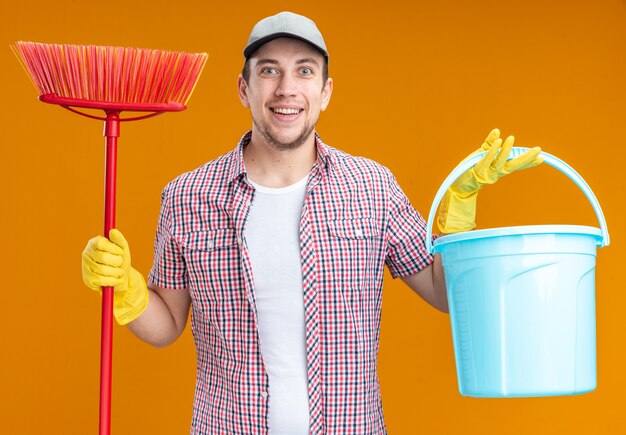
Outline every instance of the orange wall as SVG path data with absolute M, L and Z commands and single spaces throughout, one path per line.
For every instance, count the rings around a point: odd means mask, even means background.
M 586 178 L 602 204 L 611 231 L 612 245 L 598 252 L 597 281 L 598 390 L 578 397 L 499 400 L 464 398 L 457 391 L 449 319 L 426 305 L 399 281 L 386 280 L 380 354 L 380 373 L 386 420 L 391 434 L 479 434 L 626 433 L 619 401 L 626 389 L 623 312 L 626 296 L 618 274 L 624 254 L 624 113 L 626 65 L 626 2 L 617 0 L 415 1 L 319 1 L 296 7 L 293 2 L 146 1 L 33 0 L 24 2 L 2 2 L 0 31 L 2 142 L 1 278 L 4 282 L 0 310 L 0 434 L 96 434 L 98 412 L 99 334 L 99 297 L 82 287 L 79 256 L 87 239 L 101 231 L 103 146 L 100 123 L 36 101 L 36 92 L 7 46 L 15 40 L 129 46 L 210 52 L 209 62 L 186 112 L 123 125 L 120 141 L 118 184 L 118 224 L 132 244 L 134 266 L 148 273 L 161 189 L 173 177 L 231 149 L 251 123 L 248 112 L 239 104 L 235 86 L 242 59 L 241 53 L 252 25 L 262 17 L 289 8 L 313 18 L 324 33 L 331 55 L 330 69 L 336 85 L 333 100 L 317 128 L 327 143 L 379 161 L 392 170 L 417 209 L 426 215 L 438 186 L 457 161 L 475 149 L 493 126 L 517 137 L 519 145 L 539 145 L 571 164 Z M 115 327 L 113 424 L 114 434 L 187 434 L 194 389 L 195 356 L 190 331 L 167 349 L 156 350 L 134 338 L 124 327 Z M 563 176 L 547 166 L 509 178 L 480 194 L 479 227 L 545 223 L 597 224 L 584 196 Z

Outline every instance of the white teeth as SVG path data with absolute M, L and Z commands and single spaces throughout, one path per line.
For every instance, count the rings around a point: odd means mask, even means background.
M 299 109 L 283 108 L 274 108 L 272 109 L 275 113 L 287 115 L 291 115 L 299 113 L 300 111 Z

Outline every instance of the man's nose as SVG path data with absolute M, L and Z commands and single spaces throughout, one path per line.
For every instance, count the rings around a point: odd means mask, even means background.
M 295 96 L 297 89 L 297 84 L 295 79 L 292 75 L 288 74 L 283 74 L 276 90 L 276 96 Z

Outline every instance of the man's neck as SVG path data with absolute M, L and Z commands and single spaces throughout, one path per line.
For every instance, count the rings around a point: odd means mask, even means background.
M 245 148 L 243 153 L 245 165 L 248 177 L 257 184 L 268 187 L 280 188 L 291 185 L 305 177 L 310 171 L 317 157 L 317 149 L 314 133 L 310 139 L 298 147 L 290 150 L 280 150 L 263 139 L 259 140 L 253 136 L 251 141 Z

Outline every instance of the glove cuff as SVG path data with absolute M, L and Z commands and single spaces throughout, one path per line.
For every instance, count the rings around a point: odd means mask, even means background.
M 147 308 L 149 300 L 149 292 L 142 274 L 133 268 L 130 269 L 129 277 L 128 289 L 122 294 L 115 293 L 114 310 L 114 315 L 118 324 L 125 325 L 139 317 Z
M 478 190 L 469 195 L 461 197 L 449 188 L 442 200 L 437 220 L 437 224 L 440 231 L 447 234 L 468 231 L 476 227 L 475 221 Z

